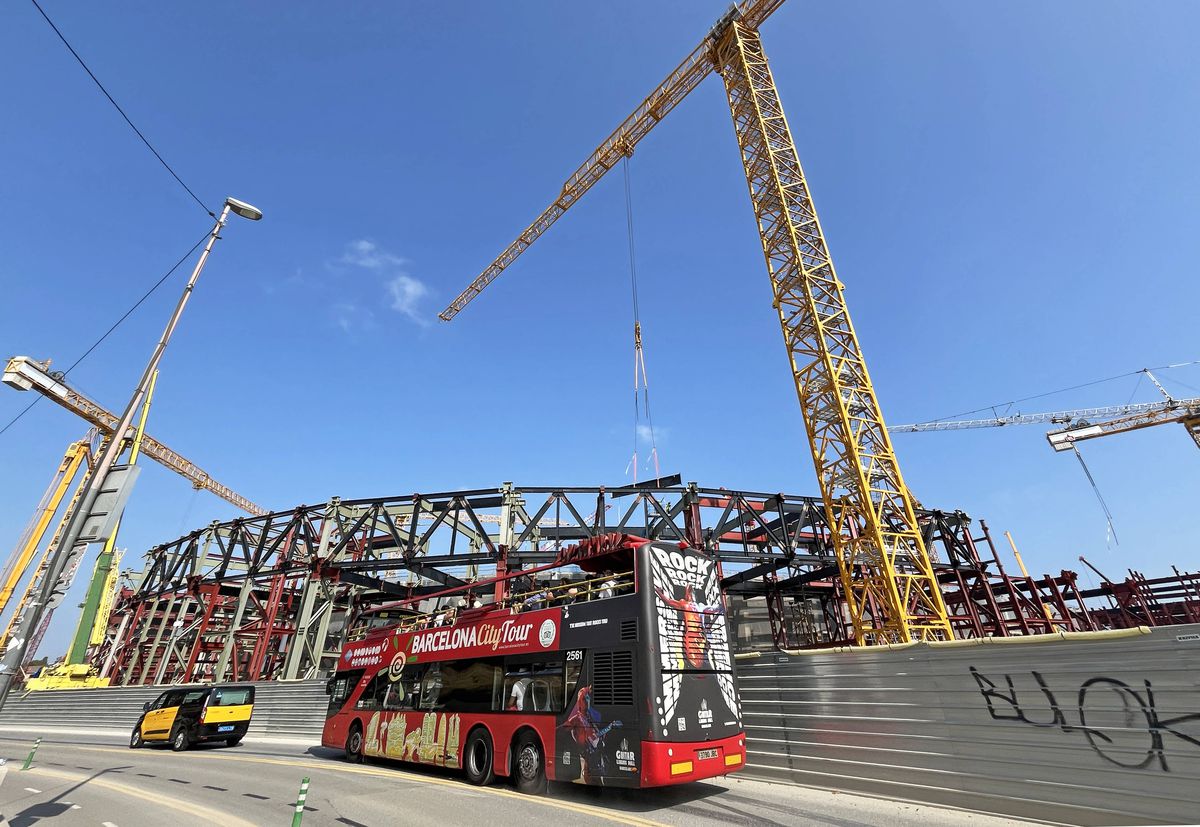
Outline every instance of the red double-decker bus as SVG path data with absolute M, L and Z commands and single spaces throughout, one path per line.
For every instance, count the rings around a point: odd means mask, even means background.
M 718 571 L 714 558 L 696 549 L 624 535 L 605 535 L 565 550 L 551 566 L 517 572 L 431 597 L 440 609 L 376 628 L 344 647 L 336 674 L 330 679 L 328 716 L 322 735 L 323 746 L 344 749 L 350 761 L 375 756 L 463 770 L 471 783 L 487 784 L 496 776 L 509 776 L 519 790 L 539 792 L 548 780 L 628 787 L 653 787 L 724 775 L 745 765 L 745 745 Z

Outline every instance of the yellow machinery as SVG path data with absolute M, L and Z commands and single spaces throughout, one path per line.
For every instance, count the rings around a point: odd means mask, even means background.
M 951 638 L 946 610 L 917 521 L 913 499 L 905 485 L 830 255 L 757 29 L 784 0 L 749 0 L 731 8 L 697 47 L 590 156 L 566 181 L 557 199 L 439 315 L 448 322 L 503 271 L 611 168 L 621 161 L 671 109 L 714 70 L 723 79 L 793 377 L 837 555 L 841 582 L 858 644 Z
M 0 589 L 0 615 L 4 611 L 35 553 L 51 520 L 61 504 L 62 500 L 79 470 L 89 458 L 91 440 L 86 438 L 69 446 L 39 506 L 32 522 L 22 538 L 5 572 L 5 580 Z
M 113 600 L 112 590 L 115 586 L 120 555 L 114 548 L 120 525 L 119 518 L 97 559 L 82 612 L 71 647 L 63 663 L 45 668 L 39 675 L 26 681 L 26 690 L 58 689 L 108 686 L 111 679 L 99 675 L 98 671 L 84 662 L 88 647 L 93 641 L 102 642 Z M 156 372 L 151 378 L 137 428 L 130 442 L 129 466 L 136 464 L 139 454 L 157 376 Z M 41 573 L 41 566 L 30 582 L 31 587 Z M 70 513 L 69 509 L 63 519 L 64 524 Z M 53 543 L 47 548 L 52 548 L 57 544 Z M 9 633 L 5 630 L 5 641 Z

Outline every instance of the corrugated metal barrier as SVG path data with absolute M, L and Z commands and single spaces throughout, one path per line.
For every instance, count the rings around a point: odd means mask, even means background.
M 1200 625 L 1146 629 L 873 648 L 738 656 L 738 673 L 749 751 L 748 776 L 934 803 L 1065 823 L 1095 825 L 1200 822 Z

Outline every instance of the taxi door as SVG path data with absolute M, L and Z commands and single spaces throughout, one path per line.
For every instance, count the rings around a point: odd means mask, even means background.
M 168 740 L 184 693 L 180 691 L 168 691 L 159 696 L 144 715 L 142 723 L 142 735 L 145 740 Z

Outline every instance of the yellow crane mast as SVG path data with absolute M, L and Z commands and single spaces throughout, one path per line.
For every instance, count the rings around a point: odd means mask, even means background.
M 792 371 L 837 556 L 841 582 L 858 644 L 950 639 L 951 633 L 941 593 L 918 525 L 912 497 L 904 483 L 828 249 L 757 30 L 784 0 L 750 0 L 731 8 L 696 49 L 646 99 L 567 180 L 558 198 L 439 315 L 448 322 L 520 255 L 666 115 L 713 70 L 722 75 Z

